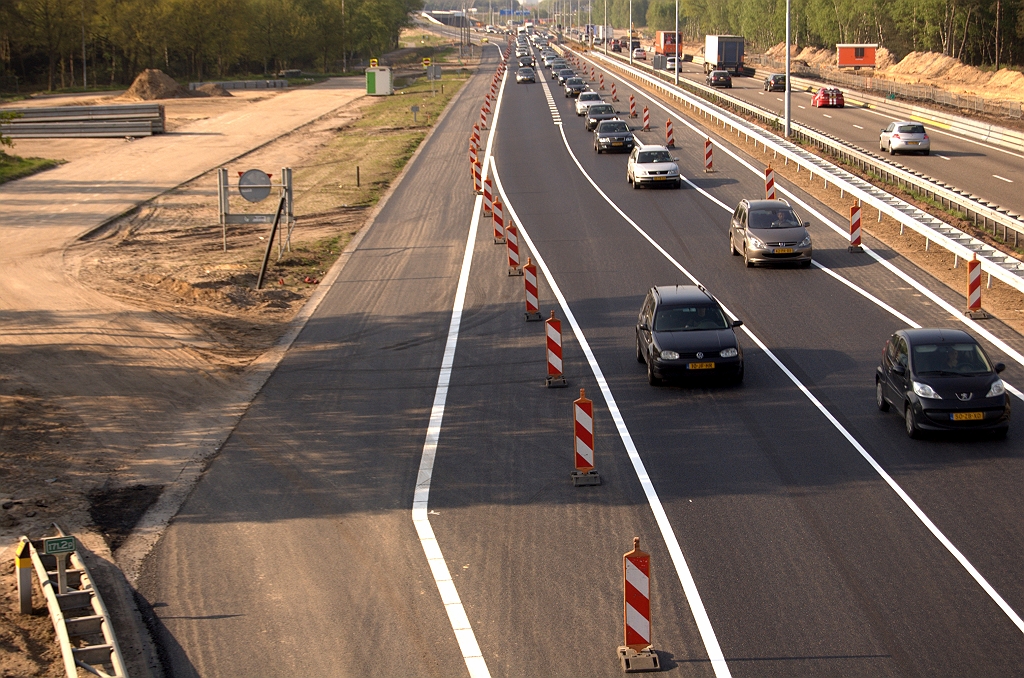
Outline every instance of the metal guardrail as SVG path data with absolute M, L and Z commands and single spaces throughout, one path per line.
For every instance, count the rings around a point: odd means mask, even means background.
M 125 105 L 41 107 L 37 108 L 7 108 L 0 111 L 16 113 L 17 117 L 0 124 L 0 132 L 13 138 L 42 138 L 148 136 L 165 132 L 165 112 L 162 104 L 127 104 Z
M 283 79 L 274 79 L 270 80 L 250 80 L 228 81 L 202 82 L 189 82 L 189 90 L 197 90 L 201 85 L 212 84 L 216 84 L 227 90 L 236 89 L 279 89 L 288 87 L 288 81 Z
M 903 83 L 881 78 L 861 76 L 830 69 L 825 69 L 801 64 L 796 71 L 791 68 L 791 73 L 797 77 L 807 77 L 878 93 L 883 96 L 891 96 L 922 101 L 931 101 L 939 104 L 988 114 L 1008 117 L 1019 120 L 1024 116 L 1021 104 L 1012 102 L 997 102 L 977 96 L 955 94 L 932 86 Z M 779 70 L 784 70 L 784 63 L 761 55 L 746 56 L 747 63 L 757 63 Z
M 127 678 L 127 673 L 118 643 L 106 608 L 82 557 L 78 552 L 77 541 L 70 537 L 72 550 L 51 555 L 38 552 L 45 542 L 28 542 L 32 563 L 39 580 L 53 622 L 68 678 L 79 678 L 78 667 L 102 678 Z M 55 523 L 56 537 L 68 537 Z
M 620 59 L 589 51 L 591 58 L 613 67 L 697 112 L 723 129 L 754 140 L 784 159 L 823 178 L 858 200 L 893 218 L 900 224 L 924 236 L 928 242 L 936 242 L 959 257 L 968 259 L 976 255 L 986 273 L 1024 293 L 1024 263 L 963 232 L 793 143 L 771 134 L 760 127 L 708 101 L 717 100 L 726 105 L 737 108 L 770 125 L 781 125 L 781 119 L 775 114 L 694 82 L 681 80 L 679 89 L 657 74 L 651 75 L 637 68 L 631 68 Z M 898 169 L 882 161 L 868 161 L 869 155 L 807 127 L 793 125 L 794 136 L 837 153 L 859 153 L 875 171 L 896 173 Z M 1013 233 L 1024 233 L 1024 224 L 1018 219 L 1010 219 L 1008 214 L 978 204 L 978 211 L 985 210 L 991 222 L 1013 223 Z M 941 191 L 945 187 L 914 177 L 914 183 L 931 192 Z M 960 199 L 956 204 L 972 201 Z M 954 195 L 960 195 L 952 189 L 947 189 Z

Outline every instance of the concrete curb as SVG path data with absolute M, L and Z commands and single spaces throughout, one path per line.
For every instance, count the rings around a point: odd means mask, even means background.
M 257 358 L 249 367 L 243 377 L 244 390 L 238 401 L 229 406 L 231 422 L 217 439 L 212 452 L 195 454 L 182 469 L 175 481 L 165 488 L 159 499 L 141 518 L 132 533 L 116 553 L 116 559 L 130 585 L 135 585 L 141 572 L 143 561 L 155 545 L 198 481 L 210 460 L 214 458 L 235 428 L 250 404 L 277 367 L 319 305 L 329 292 L 352 255 L 375 222 L 380 212 L 386 205 L 447 115 L 466 90 L 464 86 L 451 100 L 390 187 L 368 216 L 367 221 L 352 239 L 276 345 Z

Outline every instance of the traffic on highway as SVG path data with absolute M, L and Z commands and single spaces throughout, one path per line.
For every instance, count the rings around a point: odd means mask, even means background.
M 172 675 L 620 676 L 630 656 L 683 676 L 793 676 L 1016 675 L 1024 663 L 1024 540 L 1020 403 L 1024 377 L 1024 338 L 999 321 L 964 318 L 964 297 L 869 236 L 853 252 L 846 215 L 780 178 L 766 196 L 765 161 L 581 53 L 513 37 L 484 47 L 482 64 L 426 141 L 305 327 L 149 557 L 139 588 Z M 826 111 L 845 126 L 873 114 L 848 105 Z M 735 77 L 734 92 L 767 98 L 760 81 Z M 940 136 L 930 157 L 906 156 L 936 162 L 951 143 Z M 705 172 L 705 140 L 715 145 L 714 172 Z M 582 469 L 599 475 L 599 482 L 576 483 Z M 629 97 L 651 118 L 630 117 Z

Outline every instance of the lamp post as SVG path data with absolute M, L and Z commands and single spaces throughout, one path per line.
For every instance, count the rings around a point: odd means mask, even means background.
M 604 51 L 606 57 L 608 53 L 608 43 L 610 38 L 608 28 L 608 0 L 605 0 L 604 26 L 602 30 Z
M 679 59 L 680 55 L 679 42 L 679 0 L 676 0 L 675 13 L 675 32 L 674 39 L 675 47 L 674 82 L 677 87 L 679 84 Z
M 791 132 L 791 29 L 790 0 L 786 0 L 786 24 L 785 47 L 786 51 L 785 60 L 785 84 L 784 107 L 784 136 L 789 139 Z
M 633 30 L 632 5 L 632 0 L 629 0 L 629 30 L 627 40 L 628 63 L 632 66 L 633 62 L 632 36 Z

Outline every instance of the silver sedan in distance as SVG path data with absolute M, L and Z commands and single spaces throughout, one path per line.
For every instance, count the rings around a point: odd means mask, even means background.
M 892 155 L 902 152 L 916 152 L 930 155 L 930 140 L 925 128 L 921 123 L 908 121 L 890 123 L 887 127 L 880 130 L 880 138 L 879 147 L 881 151 L 887 151 Z

